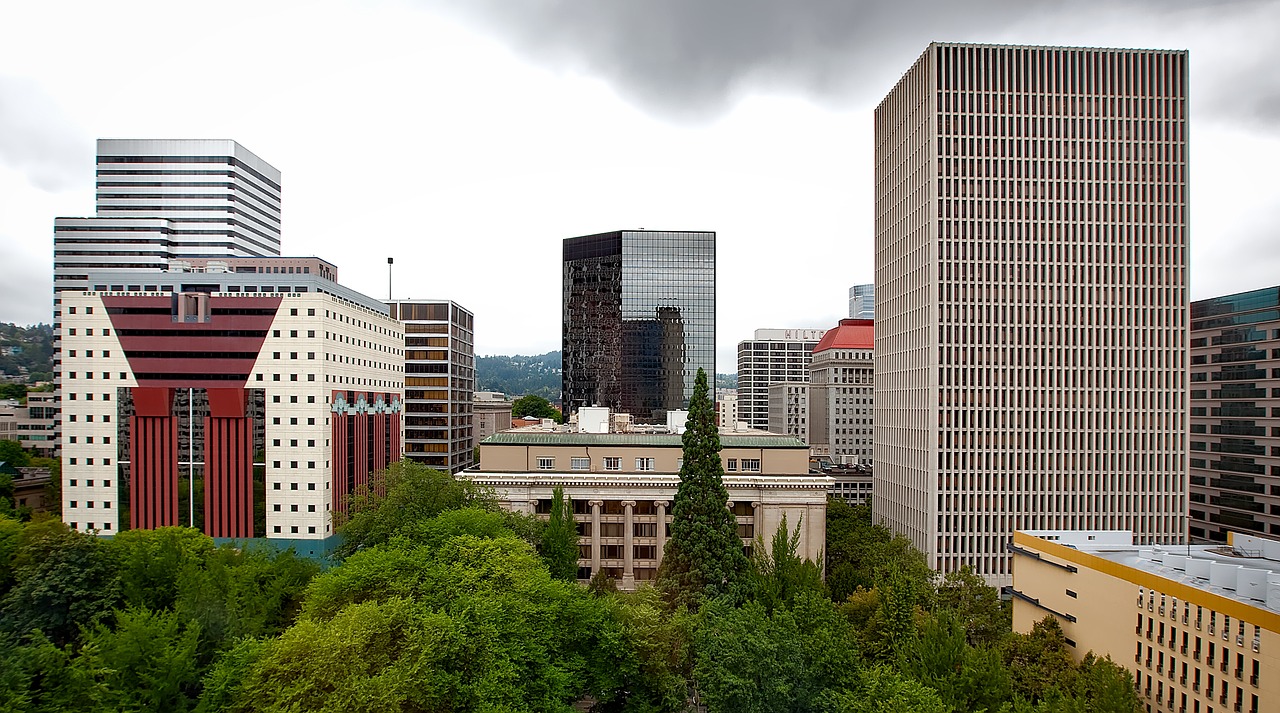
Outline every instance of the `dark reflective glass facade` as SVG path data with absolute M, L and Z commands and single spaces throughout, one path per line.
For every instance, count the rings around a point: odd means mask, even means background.
M 1194 541 L 1225 542 L 1230 531 L 1280 536 L 1280 288 L 1272 287 L 1191 303 L 1192 328 L 1191 339 L 1190 535 Z
M 563 251 L 563 395 L 566 414 L 591 405 L 607 406 L 618 412 L 629 413 L 639 422 L 662 421 L 667 410 L 687 408 L 698 368 L 715 378 L 715 232 L 619 231 L 564 240 Z

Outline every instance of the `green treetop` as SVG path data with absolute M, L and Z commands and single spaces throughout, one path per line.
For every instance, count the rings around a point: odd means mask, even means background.
M 563 487 L 555 486 L 553 494 L 550 517 L 543 531 L 540 550 L 543 559 L 554 578 L 570 582 L 576 581 L 578 565 L 578 533 L 572 509 L 572 502 L 564 496 Z
M 516 419 L 525 417 L 542 419 L 543 418 L 552 419 L 558 423 L 562 422 L 562 414 L 546 399 L 532 393 L 515 400 L 512 405 L 512 414 Z
M 715 422 L 714 405 L 708 395 L 708 385 L 706 373 L 699 368 L 691 400 L 683 441 L 683 462 L 680 472 L 681 479 L 672 507 L 672 520 L 659 579 L 661 587 L 674 602 L 696 608 L 702 600 L 727 595 L 738 596 L 741 582 L 749 567 L 737 530 L 736 517 L 727 509 L 728 495 L 723 483 L 723 467 L 720 457 L 721 443 Z

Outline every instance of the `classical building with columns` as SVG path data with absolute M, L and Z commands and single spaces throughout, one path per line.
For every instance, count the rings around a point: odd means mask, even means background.
M 571 501 L 580 537 L 579 579 L 585 581 L 601 570 L 627 591 L 656 578 L 669 530 L 669 511 L 678 486 L 682 452 L 681 436 L 676 433 L 574 433 L 533 427 L 497 433 L 480 443 L 482 470 L 468 471 L 462 476 L 494 489 L 504 506 L 517 511 L 543 515 L 549 513 L 553 490 L 560 486 Z M 749 551 L 759 534 L 768 543 L 786 517 L 788 529 L 800 528 L 798 554 L 819 563 L 825 540 L 825 510 L 830 478 L 808 474 L 808 446 L 797 438 L 760 431 L 731 431 L 721 430 L 724 481 L 729 498 L 725 505 L 735 513 L 744 547 Z

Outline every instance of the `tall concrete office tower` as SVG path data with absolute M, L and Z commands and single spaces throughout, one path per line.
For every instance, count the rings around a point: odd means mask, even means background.
M 932 44 L 877 107 L 875 118 L 876 277 L 874 458 L 876 517 L 908 536 L 938 570 L 951 571 L 967 564 L 993 584 L 1010 584 L 1010 534 L 1016 529 L 1132 529 L 1138 543 L 1177 541 L 1187 535 L 1187 54 L 1171 51 Z
M 703 368 L 712 381 L 715 377 L 715 232 L 626 230 L 567 239 L 563 243 L 563 401 L 566 417 L 582 406 L 599 405 L 630 414 L 639 422 L 665 422 L 665 411 L 687 408 L 698 368 Z

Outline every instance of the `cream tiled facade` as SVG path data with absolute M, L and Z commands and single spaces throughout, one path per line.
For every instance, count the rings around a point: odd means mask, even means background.
M 1046 615 L 1057 617 L 1077 661 L 1091 651 L 1129 669 L 1148 712 L 1210 713 L 1275 711 L 1280 703 L 1280 542 L 1236 535 L 1232 547 L 1171 545 L 1163 548 L 1135 547 L 1129 531 L 1040 531 L 1015 533 L 1012 549 L 1014 556 L 1014 630 L 1025 632 Z
M 225 299 L 280 297 L 280 303 L 243 389 L 263 391 L 263 461 L 255 465 L 265 468 L 265 538 L 321 541 L 334 536 L 330 511 L 333 507 L 331 423 L 335 391 L 392 393 L 397 410 L 403 393 L 404 328 L 380 303 L 312 275 L 274 275 L 265 279 L 296 284 L 273 286 L 273 292 L 245 292 L 243 280 L 261 281 L 264 276 L 227 273 L 161 273 L 148 276 L 150 280 L 177 284 L 184 280 L 218 284 L 209 296 Z M 121 478 L 127 471 L 120 448 L 119 398 L 138 384 L 104 303 L 103 296 L 171 298 L 172 292 L 62 292 L 63 464 L 62 516 L 75 529 L 111 534 L 120 530 Z M 180 436 L 184 451 L 180 455 L 180 477 L 187 477 L 186 433 Z M 178 514 L 183 525 L 191 517 L 185 511 Z M 304 284 L 306 291 L 289 289 Z
M 876 284 L 874 452 L 876 517 L 909 538 L 941 572 L 970 566 L 994 585 L 1010 583 L 1008 545 L 1015 529 L 1131 529 L 1140 543 L 1179 540 L 1187 533 L 1187 54 L 1180 51 L 932 44 L 879 105 L 875 115 Z
M 482 469 L 463 473 L 468 479 L 494 489 L 505 506 L 516 511 L 547 514 L 554 489 L 561 486 L 572 501 L 580 536 L 579 578 L 584 581 L 600 570 L 626 590 L 656 578 L 666 540 L 670 509 L 678 486 L 682 452 L 679 434 L 583 434 L 518 429 L 494 435 L 480 444 Z M 825 540 L 825 511 L 830 478 L 808 475 L 808 450 L 804 443 L 794 438 L 759 432 L 731 434 L 722 431 L 724 482 L 745 548 L 751 546 L 758 533 L 768 543 L 786 516 L 788 530 L 800 528 L 799 555 L 820 563 Z

